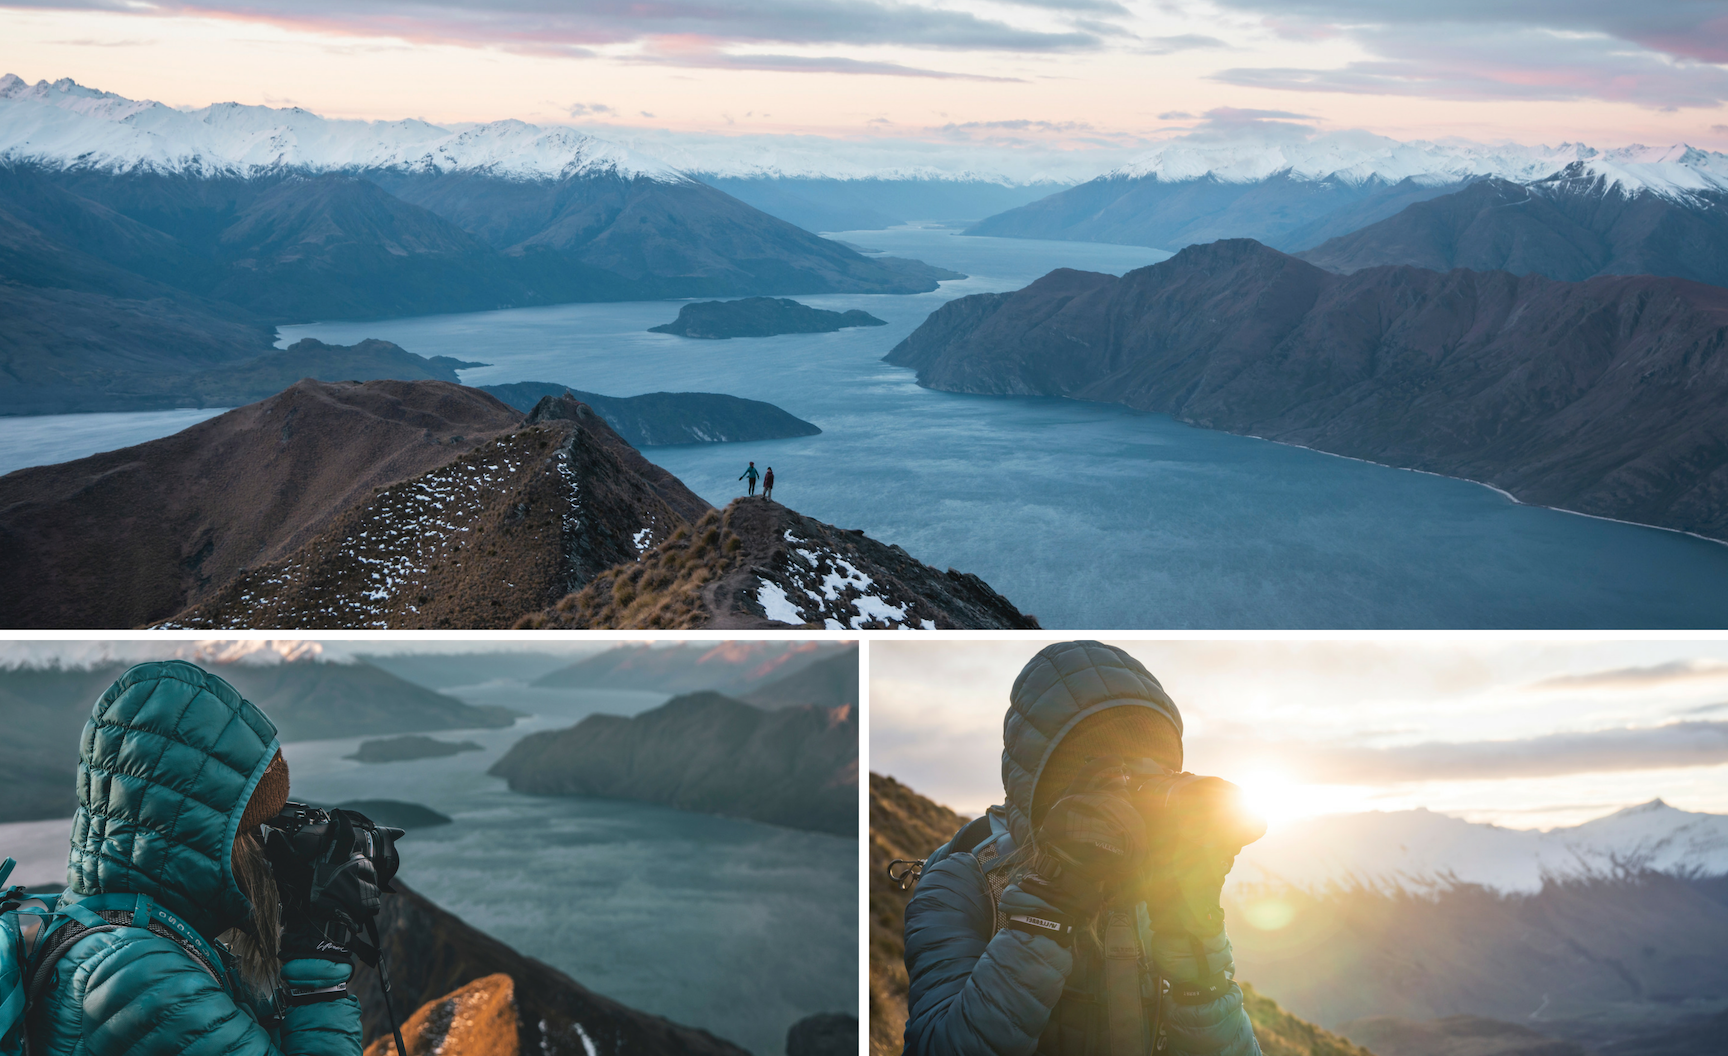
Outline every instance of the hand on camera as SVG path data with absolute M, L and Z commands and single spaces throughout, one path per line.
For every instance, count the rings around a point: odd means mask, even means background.
M 278 958 L 284 962 L 301 959 L 314 959 L 346 964 L 353 964 L 353 954 L 348 945 L 348 930 L 338 922 L 320 923 L 304 912 L 290 911 L 285 908 Z
M 1045 889 L 1027 888 L 1063 910 L 1083 916 L 1093 914 L 1143 862 L 1147 854 L 1146 826 L 1129 798 L 1126 772 L 1104 761 L 1084 769 L 1061 798 L 1047 810 L 1036 835 L 1041 854 L 1029 879 Z

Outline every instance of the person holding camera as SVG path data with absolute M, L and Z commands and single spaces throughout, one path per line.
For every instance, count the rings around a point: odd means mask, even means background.
M 907 1056 L 989 1053 L 1013 1056 L 1259 1056 L 1260 1050 L 1244 1008 L 1219 902 L 1223 882 L 1239 849 L 1265 831 L 1243 808 L 1234 785 L 1183 773 L 1182 718 L 1157 679 L 1127 652 L 1094 641 L 1050 645 L 1026 664 L 1012 686 L 1001 761 L 1006 801 L 970 823 L 927 860 L 905 915 L 905 959 L 910 981 L 905 1042 Z
M 98 700 L 81 738 L 77 779 L 79 802 L 71 837 L 68 891 L 54 899 L 24 899 L 19 916 L 33 938 L 24 1025 L 32 1055 L 149 1056 L 156 1053 L 361 1056 L 361 1006 L 348 990 L 357 928 L 376 912 L 379 876 L 370 854 L 395 858 L 388 831 L 346 829 L 347 847 L 327 839 L 298 859 L 279 815 L 306 811 L 288 802 L 289 776 L 272 722 L 222 679 L 182 660 L 141 664 L 126 671 Z

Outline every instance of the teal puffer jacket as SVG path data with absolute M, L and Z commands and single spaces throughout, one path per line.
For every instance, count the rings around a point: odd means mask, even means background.
M 1046 937 L 1000 927 L 1007 913 L 1043 915 L 1053 908 L 1010 881 L 1014 853 L 1031 835 L 1030 809 L 1037 780 L 1058 743 L 1084 719 L 1109 707 L 1152 708 L 1182 730 L 1181 715 L 1158 681 L 1126 652 L 1095 642 L 1069 642 L 1044 649 L 1015 682 L 1005 726 L 1002 769 L 1006 800 L 929 858 L 905 916 L 905 955 L 910 984 L 904 1049 L 908 1056 L 1098 1056 L 1110 1052 L 1103 950 L 1087 936 L 1078 936 L 1070 949 Z M 1197 1005 L 1178 1005 L 1160 987 L 1158 978 L 1185 981 L 1234 969 L 1228 938 L 1220 932 L 1196 952 L 1186 937 L 1154 934 L 1144 902 L 1134 906 L 1144 1031 L 1135 1050 L 1147 1056 L 1261 1056 L 1236 983 L 1218 999 Z M 1202 973 L 1198 953 L 1207 960 Z
M 83 733 L 78 774 L 79 807 L 74 821 L 65 902 L 100 911 L 131 907 L 141 894 L 198 932 L 190 944 L 217 955 L 211 968 L 199 962 L 182 943 L 134 925 L 81 938 L 57 963 L 50 986 L 30 1014 L 34 1052 L 48 1056 L 152 1056 L 158 1054 L 357 1056 L 361 1050 L 360 1009 L 354 997 L 278 1010 L 271 995 L 249 995 L 215 936 L 247 919 L 251 907 L 232 876 L 231 853 L 244 808 L 278 747 L 275 726 L 225 681 L 181 660 L 135 665 L 101 696 Z M 283 966 L 284 982 L 293 989 L 328 987 L 345 981 L 351 968 L 321 960 L 293 960 Z

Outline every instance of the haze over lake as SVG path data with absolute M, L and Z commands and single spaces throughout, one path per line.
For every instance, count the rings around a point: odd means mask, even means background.
M 925 563 L 975 573 L 1048 627 L 1696 627 L 1728 624 L 1728 547 L 1678 534 L 1519 505 L 1487 487 L 1181 425 L 1168 417 L 1062 399 L 973 396 L 920 389 L 911 371 L 881 363 L 881 357 L 945 300 L 970 293 L 1011 290 L 1063 265 L 1118 274 L 1167 257 L 1158 250 L 1100 244 L 966 237 L 936 226 L 839 234 L 854 244 L 963 271 L 971 277 L 918 296 L 800 296 L 801 302 L 832 310 L 862 308 L 889 324 L 828 334 L 704 341 L 645 332 L 676 317 L 679 301 L 596 304 L 283 328 L 282 345 L 307 336 L 346 344 L 368 337 L 387 338 L 420 355 L 449 355 L 491 364 L 463 372 L 464 382 L 552 381 L 612 396 L 664 390 L 721 392 L 770 402 L 823 428 L 823 435 L 765 443 L 655 447 L 646 454 L 717 506 L 742 493 L 737 477 L 748 459 L 776 469 L 776 498 L 810 516 L 901 545 Z M 43 442 L 35 419 L 0 419 L 0 468 L 13 468 L 12 452 Z M 62 418 L 58 458 L 84 455 Z M 165 432 L 158 418 L 141 416 L 132 443 Z M 104 447 L 121 442 L 106 422 Z

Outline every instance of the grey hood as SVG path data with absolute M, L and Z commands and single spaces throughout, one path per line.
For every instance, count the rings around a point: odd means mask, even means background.
M 1036 784 L 1055 748 L 1069 732 L 1085 718 L 1111 707 L 1130 706 L 1151 708 L 1173 724 L 1179 736 L 1184 728 L 1180 712 L 1156 678 L 1137 660 L 1122 650 L 1096 641 L 1073 641 L 1049 645 L 1028 662 L 1012 686 L 1004 727 L 1002 771 L 1008 827 L 1017 845 L 1024 845 L 1031 831 L 1030 812 Z

